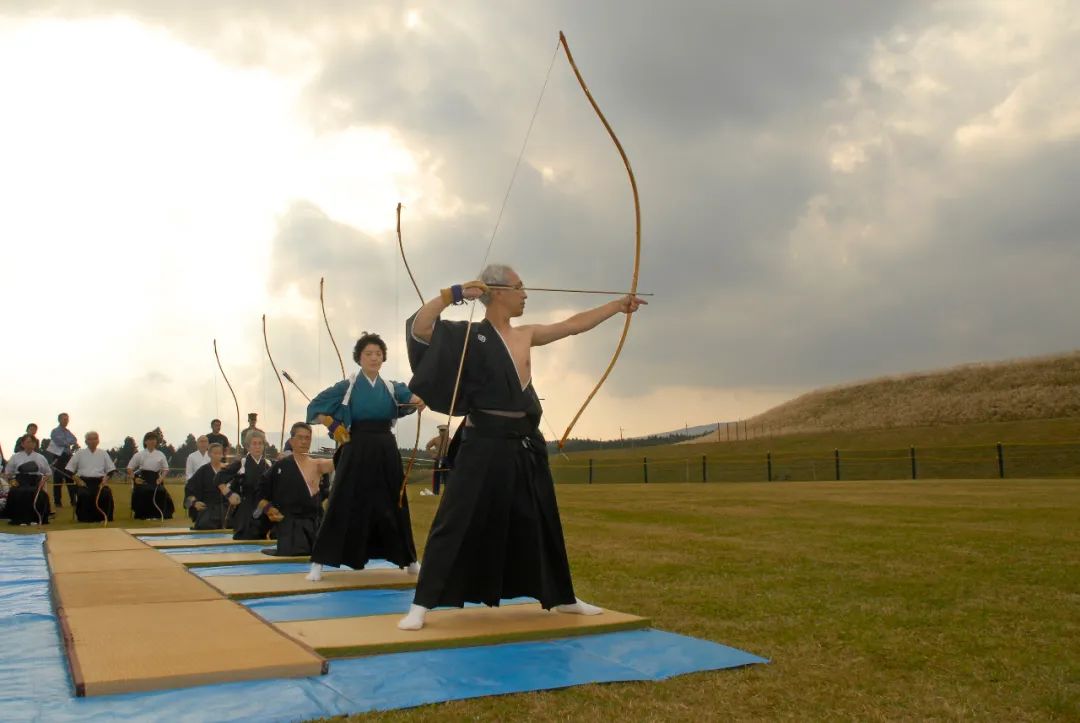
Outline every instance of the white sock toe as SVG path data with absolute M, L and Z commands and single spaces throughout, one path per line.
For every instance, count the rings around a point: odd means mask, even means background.
M 597 615 L 602 613 L 603 609 L 585 602 L 575 597 L 575 603 L 556 606 L 555 610 L 561 613 L 585 615 Z
M 428 609 L 422 606 L 412 604 L 408 613 L 397 625 L 399 629 L 406 630 L 419 630 L 423 628 L 425 615 Z
M 322 565 L 317 563 L 312 563 L 311 568 L 305 579 L 309 581 L 316 582 L 322 580 Z

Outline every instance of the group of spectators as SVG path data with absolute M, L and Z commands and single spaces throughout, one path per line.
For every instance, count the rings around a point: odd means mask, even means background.
M 31 422 L 16 440 L 14 451 L 7 459 L 0 448 L 0 517 L 7 517 L 11 524 L 47 524 L 56 509 L 64 507 L 65 489 L 68 504 L 75 508 L 75 518 L 81 522 L 98 522 L 114 518 L 112 494 L 107 483 L 117 472 L 115 460 L 100 446 L 100 435 L 95 431 L 85 432 L 83 447 L 69 427 L 70 415 L 62 412 L 57 418 L 57 425 L 45 440 L 38 439 L 38 424 Z M 148 432 L 143 439 L 143 449 L 136 453 L 127 464 L 125 479 L 130 475 L 136 487 L 148 478 L 153 475 L 156 488 L 162 486 L 169 467 L 169 461 L 157 447 L 161 440 L 156 432 Z M 233 451 L 227 437 L 221 433 L 221 421 L 215 418 L 211 423 L 211 431 L 199 438 L 199 448 L 186 459 L 186 479 L 190 479 L 196 469 L 209 461 L 204 449 L 211 444 L 220 445 L 225 452 Z M 249 426 L 240 434 L 243 441 L 254 435 L 264 437 L 264 433 L 256 426 L 257 415 L 252 413 L 248 415 Z M 52 484 L 51 505 L 48 490 L 50 480 Z M 164 517 L 164 509 L 153 508 Z M 137 496 L 133 487 L 133 503 Z M 158 502 L 156 493 L 151 502 Z

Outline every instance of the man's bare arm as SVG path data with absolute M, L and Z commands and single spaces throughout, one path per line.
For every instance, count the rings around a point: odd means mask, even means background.
M 648 303 L 639 297 L 629 295 L 592 309 L 574 315 L 563 321 L 547 325 L 530 325 L 532 346 L 542 346 L 564 338 L 591 330 L 604 321 L 618 313 L 634 313 L 640 306 Z

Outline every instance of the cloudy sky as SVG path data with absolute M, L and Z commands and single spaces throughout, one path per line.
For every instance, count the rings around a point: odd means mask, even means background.
M 1077 340 L 1080 149 L 1080 3 L 1074 1 L 928 2 L 786 1 L 452 2 L 190 2 L 178 0 L 0 0 L 0 239 L 4 252 L 5 349 L 0 359 L 0 438 L 6 450 L 28 420 L 51 429 L 57 411 L 70 411 L 76 433 L 97 427 L 107 445 L 159 425 L 176 444 L 217 415 L 234 437 L 236 415 L 211 353 L 214 337 L 244 413 L 255 411 L 275 442 L 282 412 L 280 393 L 263 351 L 259 316 L 267 314 L 273 358 L 311 394 L 341 377 L 318 310 L 319 277 L 326 277 L 329 320 L 346 354 L 361 330 L 381 331 L 391 343 L 386 375 L 407 380 L 402 324 L 418 303 L 396 252 L 393 209 L 403 202 L 406 251 L 424 295 L 477 274 L 561 28 L 586 79 L 627 150 L 640 185 L 644 230 L 640 288 L 658 294 L 635 320 L 621 362 L 576 429 L 582 434 L 609 438 L 749 416 L 810 388 L 879 375 L 1075 349 Z M 633 256 L 633 214 L 625 170 L 562 57 L 557 57 L 490 258 L 516 266 L 531 285 L 625 289 Z M 591 334 L 537 351 L 534 377 L 553 430 L 561 432 L 607 362 L 621 328 L 613 320 Z M 525 318 L 553 321 L 604 298 L 535 293 Z M 303 400 L 290 388 L 288 419 L 300 418 Z M 414 426 L 402 424 L 401 442 L 411 444 Z

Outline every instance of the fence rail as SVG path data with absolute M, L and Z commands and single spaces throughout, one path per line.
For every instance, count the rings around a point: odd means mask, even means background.
M 899 480 L 908 479 L 1080 478 L 1080 447 L 1079 443 L 1029 443 L 935 447 L 915 447 L 869 450 L 825 450 L 813 453 L 765 452 L 759 454 L 691 455 L 684 457 L 629 456 L 614 459 L 579 456 L 569 459 L 552 454 L 550 458 L 552 472 L 556 482 L 574 484 L 765 481 Z M 416 483 L 430 477 L 433 462 L 421 456 L 416 459 L 409 481 Z M 184 468 L 169 468 L 168 484 L 183 484 Z
M 807 481 L 856 480 L 1037 478 L 1080 478 L 1080 443 L 984 445 L 867 450 L 829 450 L 816 453 L 766 452 L 754 455 L 696 455 L 684 457 L 629 457 L 619 459 L 580 457 L 570 460 L 551 457 L 551 468 L 556 482 L 573 484 L 754 481 Z

